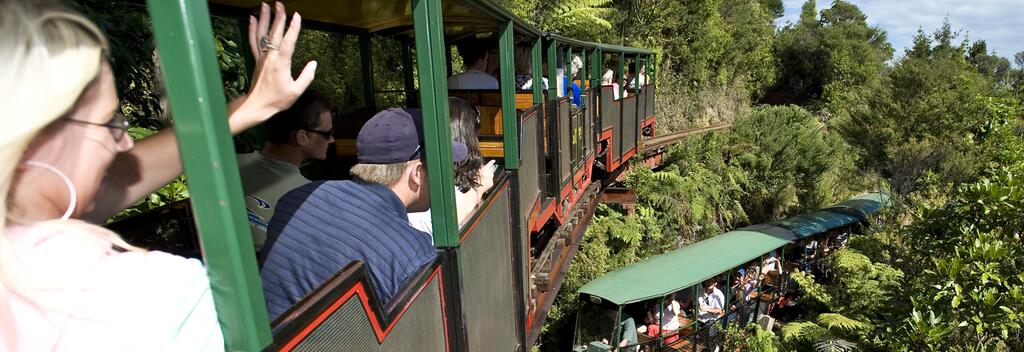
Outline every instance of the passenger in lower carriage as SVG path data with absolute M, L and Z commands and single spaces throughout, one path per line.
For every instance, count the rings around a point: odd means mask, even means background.
M 0 351 L 151 351 L 221 351 L 225 348 L 206 272 L 200 261 L 130 246 L 116 234 L 84 219 L 104 219 L 177 177 L 182 170 L 174 128 L 169 128 L 135 144 L 130 138 L 124 117 L 114 114 L 118 104 L 113 71 L 106 56 L 110 50 L 102 31 L 85 17 L 53 2 L 0 1 L 0 74 L 0 213 Z M 285 10 L 279 2 L 270 32 L 270 8 L 264 4 L 259 19 L 250 17 L 249 37 L 263 37 L 275 46 L 273 50 L 254 50 L 259 70 L 252 75 L 255 83 L 248 95 L 228 105 L 227 125 L 234 134 L 251 127 L 291 105 L 313 79 L 316 64 L 306 66 L 297 80 L 292 78 L 290 60 L 302 19 L 297 13 L 285 32 Z
M 620 332 L 618 337 L 619 341 L 616 345 L 611 346 L 611 342 L 606 338 L 602 338 L 601 343 L 612 347 L 612 351 L 633 352 L 637 352 L 639 348 L 638 343 L 637 329 L 633 318 L 623 312 L 621 319 L 615 325 L 605 324 L 600 325 L 607 330 L 601 332 L 600 336 L 611 336 L 614 330 Z M 615 322 L 616 312 L 614 309 L 607 309 L 605 313 L 610 322 Z
M 267 225 L 274 212 L 277 202 L 285 193 L 310 181 L 301 174 L 299 168 L 305 161 L 325 159 L 328 147 L 334 142 L 332 114 L 333 107 L 329 99 L 312 90 L 306 90 L 290 108 L 273 116 L 264 124 L 267 131 L 266 145 L 261 151 L 238 155 L 238 163 L 250 226 L 256 251 L 260 250 L 265 242 Z
M 718 327 L 716 324 L 719 318 L 724 317 L 725 301 L 724 294 L 717 287 L 718 283 L 717 278 L 708 279 L 704 284 L 704 290 L 702 294 L 698 299 L 699 309 L 700 314 L 699 319 L 707 334 L 708 341 L 712 344 L 717 343 Z
M 369 274 L 369 280 L 382 304 L 387 305 L 406 281 L 422 267 L 431 263 L 437 256 L 428 235 L 409 225 L 407 212 L 423 211 L 430 207 L 426 165 L 423 160 L 425 148 L 421 112 L 413 109 L 390 109 L 378 113 L 363 126 L 357 137 L 357 164 L 351 170 L 354 180 L 313 182 L 293 190 L 282 197 L 268 228 L 268 240 L 262 251 L 263 265 L 261 271 L 264 293 L 270 318 L 275 319 L 350 263 L 357 260 L 364 262 Z M 467 158 L 466 144 L 452 142 L 452 160 L 458 162 Z
M 449 101 L 451 118 L 450 122 L 453 140 L 467 145 L 467 160 L 455 163 L 454 175 L 455 179 L 455 194 L 457 222 L 460 227 L 482 200 L 486 192 L 493 186 L 494 176 L 497 166 L 493 160 L 484 165 L 479 146 L 478 132 L 480 123 L 480 112 L 465 99 L 450 97 Z M 432 227 L 431 210 L 409 213 L 409 221 L 415 228 L 429 234 L 433 234 Z

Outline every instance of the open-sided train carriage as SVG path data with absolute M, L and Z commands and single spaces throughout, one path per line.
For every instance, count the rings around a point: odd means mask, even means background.
M 289 10 L 303 14 L 304 29 L 355 36 L 359 51 L 364 113 L 345 113 L 338 122 L 334 179 L 345 177 L 344 157 L 355 153 L 354 134 L 369 115 L 396 102 L 423 110 L 429 185 L 432 190 L 453 190 L 451 155 L 434 151 L 450 149 L 448 96 L 465 97 L 481 111 L 481 140 L 485 157 L 498 160 L 503 169 L 486 199 L 463 226 L 456 226 L 453 192 L 430 192 L 437 260 L 411 279 L 388 305 L 380 304 L 363 262 L 353 262 L 275 321 L 269 323 L 244 210 L 232 140 L 224 122 L 225 108 L 210 19 L 212 15 L 238 19 L 240 24 L 259 2 L 253 0 L 177 1 L 148 0 L 148 4 L 192 197 L 191 201 L 110 225 L 136 241 L 150 231 L 140 229 L 174 218 L 179 244 L 162 248 L 183 254 L 201 255 L 208 268 L 227 349 L 246 350 L 526 351 L 534 340 L 597 202 L 596 172 L 612 175 L 635 153 L 644 135 L 653 135 L 654 81 L 641 79 L 630 89 L 624 71 L 654 73 L 654 55 L 647 50 L 583 42 L 536 30 L 488 0 L 460 0 L 286 1 Z M 472 36 L 495 38 L 500 59 L 499 89 L 491 91 L 448 90 L 453 42 Z M 401 90 L 376 78 L 374 42 L 382 38 L 399 45 L 401 52 Z M 546 89 L 537 83 L 531 91 L 516 91 L 513 55 L 517 43 L 532 48 L 533 82 L 541 82 L 544 74 L 551 84 Z M 608 63 L 618 64 L 616 79 L 627 99 L 611 99 L 611 86 L 601 86 L 600 77 Z M 556 83 L 563 79 L 581 86 L 583 101 L 577 108 Z M 561 76 L 576 55 L 585 63 L 576 77 Z
M 611 272 L 584 285 L 577 293 L 583 305 L 578 314 L 573 351 L 586 352 L 612 351 L 619 345 L 619 350 L 670 351 L 699 351 L 721 344 L 724 329 L 730 324 L 762 323 L 761 317 L 769 315 L 790 293 L 787 276 L 792 269 L 801 267 L 786 265 L 804 260 L 803 243 L 812 240 L 824 241 L 854 231 L 889 202 L 889 196 L 882 193 L 868 193 L 823 209 L 774 222 L 737 229 Z M 718 282 L 717 287 L 724 294 L 723 315 L 701 320 L 700 301 L 704 286 L 709 280 Z M 758 277 L 749 295 L 732 288 L 736 277 L 756 266 L 758 272 L 774 259 L 782 260 L 770 271 L 765 269 Z M 682 312 L 674 318 L 664 311 L 674 300 Z M 656 322 L 644 322 L 649 310 L 653 312 Z M 805 254 L 820 258 L 820 253 Z M 657 325 L 648 329 L 648 323 Z

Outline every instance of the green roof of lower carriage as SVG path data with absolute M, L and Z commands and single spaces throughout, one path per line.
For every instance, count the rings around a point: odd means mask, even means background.
M 854 216 L 844 213 L 820 210 L 788 218 L 772 223 L 773 224 L 787 229 L 796 234 L 798 238 L 802 238 L 821 233 L 828 230 L 848 225 L 862 220 L 861 217 Z
M 697 284 L 724 271 L 758 258 L 763 254 L 788 244 L 788 240 L 757 232 L 740 230 L 729 232 L 681 249 L 666 253 L 612 272 L 592 281 L 581 288 L 578 292 L 599 297 L 618 305 L 632 303 L 663 296 Z
M 883 193 L 867 193 L 824 209 L 788 218 L 771 223 L 773 225 L 787 229 L 794 233 L 798 239 L 821 233 L 825 231 L 855 223 L 862 220 L 867 216 L 877 212 L 884 206 L 888 204 L 890 197 Z
M 849 208 L 860 212 L 865 215 L 869 215 L 877 212 L 884 206 L 888 206 L 891 200 L 889 194 L 875 192 L 860 195 L 851 199 L 837 204 L 830 208 L 836 208 L 840 207 L 845 208 Z

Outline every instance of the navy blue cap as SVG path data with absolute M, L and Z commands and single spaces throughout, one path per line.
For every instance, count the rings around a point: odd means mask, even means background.
M 417 109 L 394 108 L 379 112 L 364 124 L 358 134 L 357 141 L 357 157 L 359 163 L 368 164 L 390 164 L 420 159 L 424 150 L 424 136 L 421 110 Z M 452 141 L 452 156 L 453 162 L 459 162 L 467 159 L 468 150 L 466 144 Z

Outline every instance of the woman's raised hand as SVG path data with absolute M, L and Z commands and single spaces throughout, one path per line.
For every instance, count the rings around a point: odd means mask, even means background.
M 229 119 L 232 132 L 238 133 L 259 124 L 278 112 L 289 108 L 311 83 L 314 78 L 317 62 L 313 61 L 307 63 L 297 78 L 293 78 L 291 67 L 292 57 L 301 27 L 301 16 L 296 12 L 292 17 L 290 23 L 285 30 L 286 11 L 283 4 L 276 1 L 272 25 L 270 7 L 265 3 L 261 5 L 259 18 L 250 15 L 248 34 L 250 49 L 256 63 L 249 94 L 233 102 L 237 107 Z

